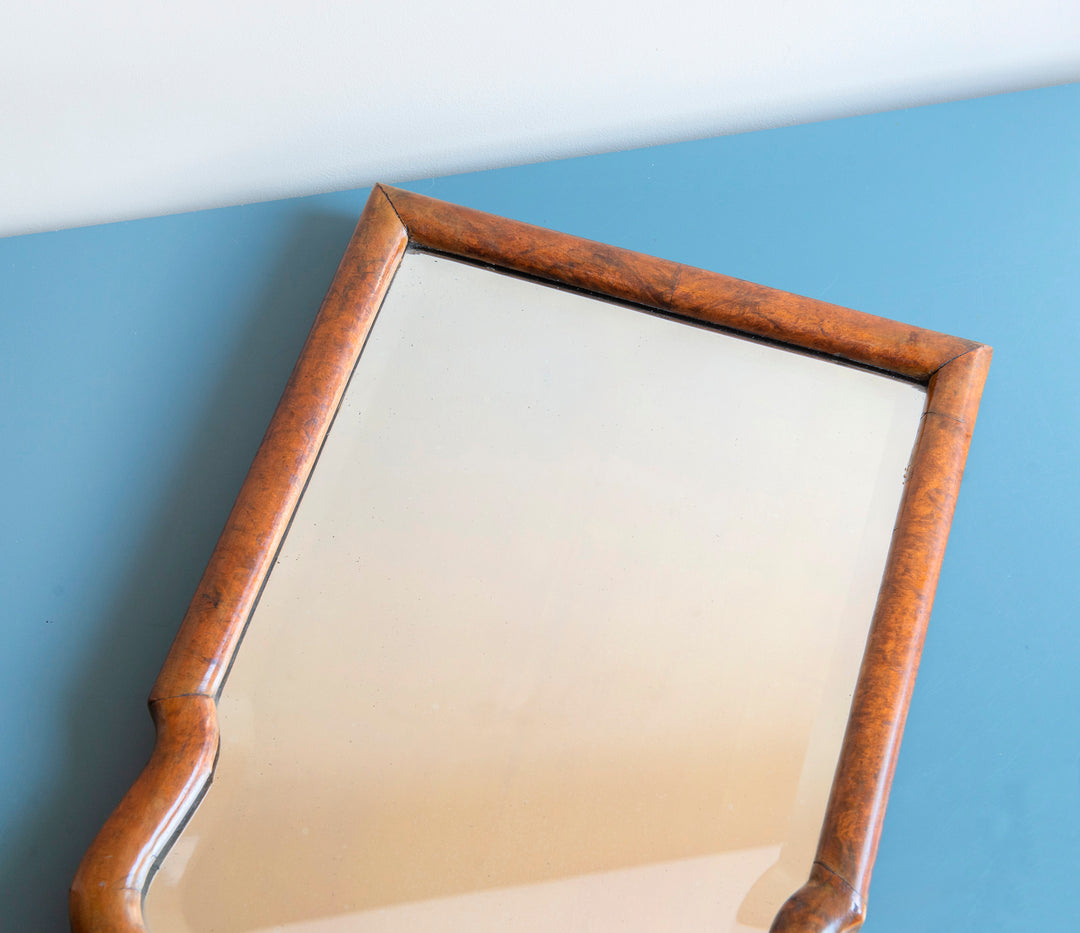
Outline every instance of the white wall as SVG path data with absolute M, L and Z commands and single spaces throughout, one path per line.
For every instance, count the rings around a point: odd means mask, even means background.
M 0 38 L 0 236 L 346 188 L 762 128 L 1080 80 L 1080 3 L 1068 0 L 913 0 L 904 4 L 869 0 L 659 2 L 555 0 L 542 3 L 328 2 L 143 2 L 112 0 L 88 4 L 43 0 L 5 11 Z

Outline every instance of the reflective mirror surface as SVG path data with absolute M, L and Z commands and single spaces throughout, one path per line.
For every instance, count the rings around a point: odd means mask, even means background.
M 152 933 L 457 931 L 761 930 L 808 874 L 925 395 L 920 386 L 429 255 L 409 252 L 396 274 L 220 697 L 221 750 L 213 784 L 151 883 L 144 909 Z

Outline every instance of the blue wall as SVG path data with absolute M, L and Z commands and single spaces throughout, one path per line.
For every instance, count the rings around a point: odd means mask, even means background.
M 1074 363 L 1080 328 L 1080 85 L 806 126 L 443 179 L 409 186 L 423 193 L 990 343 L 997 348 L 954 527 L 877 864 L 867 931 L 1027 931 L 1070 926 L 1080 855 L 1080 624 L 1076 603 L 1080 377 Z M 153 739 L 144 701 L 367 194 L 363 191 L 0 240 L 0 476 L 6 493 L 0 530 L 0 748 L 0 897 L 6 930 L 64 930 L 66 889 L 82 851 L 145 761 Z

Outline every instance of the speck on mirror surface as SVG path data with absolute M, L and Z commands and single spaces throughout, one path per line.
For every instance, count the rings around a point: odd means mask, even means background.
M 221 751 L 213 785 L 151 884 L 144 909 L 152 933 L 454 931 L 763 931 L 782 902 L 808 874 L 925 393 L 916 386 L 432 256 L 409 253 L 398 270 L 220 698 Z

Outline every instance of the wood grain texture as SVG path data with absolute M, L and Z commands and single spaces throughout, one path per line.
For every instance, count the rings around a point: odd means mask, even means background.
M 863 659 L 816 856 L 817 867 L 835 876 L 853 891 L 864 914 L 886 806 L 950 526 L 969 447 L 974 420 L 991 357 L 990 347 L 979 346 L 944 366 L 931 377 L 926 410 L 923 417 Z M 772 933 L 848 929 L 819 925 L 822 906 L 821 881 L 812 875 L 810 881 L 785 904 L 772 928 Z
M 819 863 L 814 863 L 808 882 L 785 903 L 771 926 L 771 933 L 840 933 L 857 929 L 865 919 L 865 906 L 858 893 L 843 879 Z
M 85 855 L 70 893 L 71 922 L 74 933 L 136 933 L 143 930 L 141 898 L 151 872 L 210 780 L 217 739 L 214 705 L 252 609 L 294 511 L 389 283 L 407 246 L 439 252 L 748 335 L 879 369 L 927 385 L 928 400 L 913 456 L 811 877 L 786 903 L 772 926 L 774 933 L 841 933 L 861 925 L 889 789 L 947 536 L 990 355 L 989 347 L 712 273 L 458 207 L 404 191 L 376 185 L 151 694 L 158 737 L 152 759 Z
M 163 856 L 180 826 L 196 805 L 195 781 L 200 791 L 210 778 L 217 745 L 217 727 L 197 729 L 190 723 L 212 722 L 215 701 L 257 596 L 282 539 L 371 326 L 407 243 L 406 233 L 386 199 L 377 191 L 367 204 L 217 544 L 149 699 L 158 728 L 155 750 L 147 767 L 86 852 L 70 892 L 69 911 L 73 933 L 136 933 L 143 930 L 142 898 L 152 865 Z
M 218 746 L 218 733 L 214 700 L 207 697 L 178 697 L 158 700 L 149 705 L 157 732 L 154 750 L 146 767 L 103 827 L 82 860 L 69 893 L 69 911 L 72 929 L 78 933 L 141 933 L 145 930 L 141 908 L 143 893 L 159 852 L 165 847 L 195 807 L 210 779 Z
M 384 197 L 370 198 L 304 347 L 153 690 L 150 699 L 189 694 L 217 696 L 249 613 L 295 508 L 387 288 L 407 244 L 406 233 Z
M 411 244 L 478 262 L 482 262 L 601 295 L 888 371 L 924 382 L 946 362 L 979 346 L 975 343 L 707 271 L 459 207 L 402 190 L 383 187 L 408 230 Z

